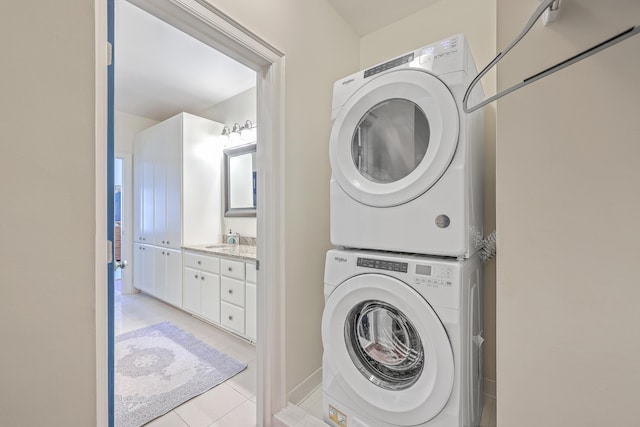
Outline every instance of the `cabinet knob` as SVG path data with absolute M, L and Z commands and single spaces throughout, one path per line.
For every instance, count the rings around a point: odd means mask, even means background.
M 233 294 L 233 290 L 231 289 L 229 289 L 228 292 L 229 294 Z
M 163 256 L 165 253 L 163 250 L 162 252 Z
M 162 240 L 162 243 L 165 244 L 165 242 L 166 241 Z
M 203 276 L 201 276 L 201 280 L 205 280 L 205 277 Z
M 233 268 L 232 270 L 232 267 L 228 267 L 228 271 L 231 272 L 232 272 Z
M 197 279 L 200 277 L 196 274 L 195 273 L 195 278 Z
M 166 241 L 167 246 L 169 244 L 171 243 L 168 241 Z
M 201 266 L 201 261 L 200 260 L 197 262 L 199 266 L 200 264 Z
M 228 318 L 231 322 L 233 320 L 233 316 L 231 315 L 229 315 Z
M 170 254 L 171 253 L 167 252 L 166 255 L 169 256 Z

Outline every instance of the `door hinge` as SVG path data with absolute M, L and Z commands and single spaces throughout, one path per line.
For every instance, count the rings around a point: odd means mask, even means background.
M 107 243 L 107 264 L 109 264 L 113 262 L 113 242 L 110 240 L 108 240 Z
M 259 271 L 260 270 L 259 266 L 260 268 L 260 264 L 259 260 L 256 260 L 256 271 Z
M 109 42 L 107 42 L 107 64 L 108 66 L 112 65 L 113 61 L 113 45 Z

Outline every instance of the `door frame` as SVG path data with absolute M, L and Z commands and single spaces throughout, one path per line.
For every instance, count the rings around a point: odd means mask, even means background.
M 257 425 L 268 427 L 275 423 L 273 416 L 286 406 L 286 393 L 284 355 L 284 246 L 281 237 L 284 231 L 284 81 L 285 57 L 283 53 L 204 0 L 130 0 L 130 2 L 250 68 L 257 72 L 257 137 L 260 142 L 257 151 L 259 200 L 257 210 L 257 234 L 260 241 L 257 248 L 257 257 L 259 261 L 257 307 L 258 329 L 257 362 Z M 96 320 L 96 426 L 108 427 L 108 372 L 108 329 L 107 243 L 106 193 L 107 183 L 107 22 L 107 0 L 94 0 L 95 12 L 95 130 L 96 255 L 95 264 Z

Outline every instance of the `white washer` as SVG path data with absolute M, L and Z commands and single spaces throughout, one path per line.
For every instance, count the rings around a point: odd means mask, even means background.
M 325 273 L 325 307 L 322 320 L 323 362 L 323 404 L 324 420 L 333 427 L 402 426 L 457 427 L 478 425 L 482 406 L 482 334 L 481 289 L 482 267 L 477 256 L 463 261 L 357 250 L 331 250 L 327 253 Z
M 483 110 L 468 115 L 463 112 L 461 105 L 465 89 L 477 73 L 465 35 L 459 34 L 337 81 L 334 85 L 332 117 L 333 123 L 330 139 L 331 185 L 331 241 L 335 246 L 461 257 L 469 257 L 480 247 L 478 238 L 483 233 Z M 479 84 L 471 98 L 473 102 L 484 98 Z

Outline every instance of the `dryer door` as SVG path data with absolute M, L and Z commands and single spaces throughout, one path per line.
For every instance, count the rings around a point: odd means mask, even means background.
M 424 423 L 438 414 L 445 406 L 453 389 L 454 373 L 453 352 L 444 327 L 435 312 L 423 297 L 406 284 L 394 278 L 378 274 L 364 274 L 350 279 L 339 285 L 326 302 L 322 323 L 322 334 L 325 362 L 333 374 L 335 383 L 354 399 L 363 413 L 370 414 L 384 422 L 395 425 L 414 425 Z
M 374 78 L 359 89 L 350 97 L 335 118 L 330 138 L 330 158 L 333 176 L 344 191 L 357 202 L 376 207 L 386 207 L 399 205 L 414 199 L 429 189 L 443 175 L 450 163 L 457 147 L 459 132 L 459 121 L 458 110 L 453 95 L 445 84 L 435 76 L 425 71 L 416 69 L 403 69 L 386 73 Z

